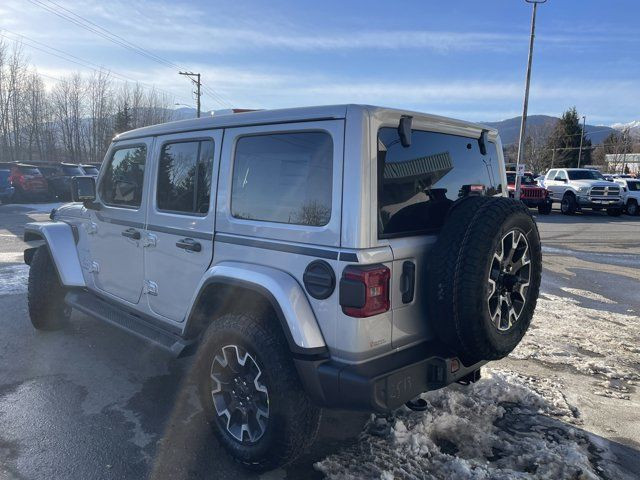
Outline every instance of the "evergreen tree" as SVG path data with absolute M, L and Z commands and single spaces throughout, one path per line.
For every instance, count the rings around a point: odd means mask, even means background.
M 553 163 L 553 167 L 560 167 L 569 168 L 578 166 L 579 150 L 582 132 L 582 126 L 580 122 L 580 118 L 574 106 L 565 112 L 555 126 L 550 136 L 549 136 L 545 150 L 545 163 L 551 166 L 551 161 L 553 154 L 553 149 L 556 149 L 555 156 Z M 591 164 L 591 141 L 584 136 L 582 146 L 582 154 L 581 165 Z
M 131 130 L 132 120 L 131 113 L 127 102 L 125 101 L 121 110 L 120 107 L 116 113 L 114 125 L 115 135 L 126 131 Z

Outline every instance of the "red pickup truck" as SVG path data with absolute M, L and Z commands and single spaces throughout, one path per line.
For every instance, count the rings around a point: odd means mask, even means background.
M 534 175 L 530 172 L 526 172 L 521 179 L 521 189 L 520 200 L 529 207 L 537 207 L 539 213 L 546 215 L 550 213 L 552 209 L 552 199 L 548 190 L 538 185 L 534 179 Z M 509 196 L 514 197 L 515 191 L 516 171 L 506 171 Z

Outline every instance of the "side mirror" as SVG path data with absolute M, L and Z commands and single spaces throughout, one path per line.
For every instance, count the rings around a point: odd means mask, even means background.
M 412 116 L 403 115 L 400 119 L 398 127 L 398 133 L 400 137 L 401 145 L 406 148 L 411 146 L 412 128 Z
M 77 202 L 83 202 L 85 206 L 94 202 L 96 197 L 96 190 L 95 179 L 90 176 L 78 176 L 72 178 L 71 189 L 72 201 Z

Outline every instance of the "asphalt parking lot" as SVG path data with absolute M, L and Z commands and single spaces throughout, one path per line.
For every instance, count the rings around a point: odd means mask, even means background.
M 21 264 L 23 224 L 48 218 L 22 206 L 0 206 L 0 408 L 0 479 L 114 479 L 259 478 L 270 479 L 323 477 L 312 465 L 356 440 L 368 416 L 337 412 L 325 416 L 318 441 L 309 453 L 289 468 L 254 477 L 236 466 L 219 447 L 205 423 L 189 378 L 190 359 L 175 360 L 137 339 L 75 312 L 70 326 L 63 331 L 42 333 L 31 328 L 26 311 L 26 282 L 29 268 Z M 624 216 L 615 219 L 599 212 L 566 217 L 556 212 L 538 218 L 544 252 L 543 292 L 550 298 L 569 298 L 577 307 L 638 318 L 640 303 L 640 219 Z M 598 372 L 590 373 L 539 354 L 526 356 L 525 352 L 495 364 L 523 375 L 551 378 L 563 385 L 565 395 L 582 413 L 582 427 L 602 439 L 624 472 L 640 472 L 640 396 L 632 374 L 615 395 L 601 395 L 586 385 L 602 383 L 607 377 Z M 640 327 L 630 331 L 628 343 L 640 344 Z M 628 368 L 640 375 L 640 363 L 630 363 Z

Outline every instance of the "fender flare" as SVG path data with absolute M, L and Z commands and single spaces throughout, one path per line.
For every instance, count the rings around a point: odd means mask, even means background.
M 327 347 L 315 316 L 304 291 L 296 279 L 287 273 L 271 267 L 240 262 L 222 262 L 206 271 L 197 289 L 186 317 L 185 329 L 188 337 L 200 333 L 194 321 L 194 315 L 204 295 L 211 291 L 211 287 L 240 287 L 251 291 L 263 297 L 273 308 L 280 323 L 292 353 L 307 356 L 325 356 L 328 352 Z
M 25 263 L 29 264 L 36 248 L 46 244 L 53 260 L 61 283 L 67 287 L 86 287 L 76 247 L 76 241 L 71 226 L 63 222 L 34 222 L 25 224 L 24 241 L 30 246 L 24 252 Z

